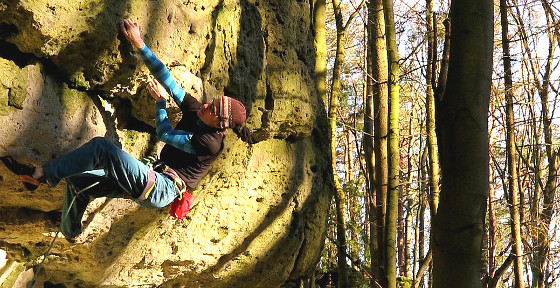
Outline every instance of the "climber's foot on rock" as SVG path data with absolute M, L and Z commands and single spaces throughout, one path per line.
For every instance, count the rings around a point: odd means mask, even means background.
M 10 171 L 19 176 L 25 188 L 30 191 L 36 190 L 41 183 L 47 182 L 44 176 L 38 178 L 34 178 L 34 174 L 36 173 L 36 167 L 29 164 L 24 164 L 20 163 L 15 160 L 10 156 L 3 156 L 5 157 L 0 157 L 0 159 L 3 163 Z

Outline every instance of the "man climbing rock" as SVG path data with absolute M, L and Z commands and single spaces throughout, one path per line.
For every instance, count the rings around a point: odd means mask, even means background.
M 132 198 L 143 207 L 152 208 L 159 208 L 170 205 L 170 214 L 182 219 L 190 208 L 193 198 L 189 192 L 207 172 L 211 165 L 223 151 L 223 143 L 227 128 L 235 128 L 241 126 L 246 118 L 246 109 L 240 101 L 227 96 L 218 97 L 208 104 L 202 104 L 178 85 L 165 66 L 145 44 L 141 37 L 138 25 L 128 19 L 124 19 L 119 27 L 126 38 L 137 50 L 155 79 L 148 82 L 147 89 L 156 102 L 155 122 L 158 139 L 165 142 L 158 165 L 153 168 L 136 159 L 103 137 L 96 137 L 80 147 L 39 167 L 20 163 L 8 155 L 0 158 L 6 167 L 19 176 L 26 189 L 35 190 L 43 182 L 55 187 L 62 179 L 67 178 L 67 186 L 60 229 L 68 241 L 73 242 L 82 232 L 81 219 L 90 200 L 97 197 Z M 168 94 L 182 110 L 182 117 L 175 127 L 171 127 L 166 110 L 166 105 Z M 245 142 L 250 142 L 250 134 L 244 126 L 239 134 Z

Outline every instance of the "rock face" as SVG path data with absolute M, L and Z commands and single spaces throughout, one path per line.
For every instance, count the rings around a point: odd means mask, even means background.
M 12 155 L 21 160 L 39 164 L 79 146 L 95 136 L 105 136 L 138 158 L 156 154 L 162 146 L 154 138 L 154 105 L 145 88 L 149 73 L 135 51 L 119 32 L 118 26 L 123 16 L 138 21 L 146 43 L 167 66 L 184 89 L 204 102 L 224 93 L 238 99 L 246 105 L 249 114 L 247 123 L 258 143 L 248 146 L 233 133 L 227 134 L 224 153 L 194 190 L 196 205 L 185 220 L 177 220 L 168 216 L 167 209 L 153 210 L 141 208 L 131 200 L 101 198 L 91 202 L 84 218 L 83 244 L 70 244 L 58 237 L 38 277 L 38 287 L 60 284 L 67 287 L 269 287 L 290 286 L 313 273 L 322 248 L 332 187 L 326 115 L 313 84 L 314 52 L 310 1 L 207 0 L 203 1 L 161 0 L 101 0 L 10 0 L 0 2 L 0 155 Z M 24 285 L 33 275 L 31 268 L 39 263 L 57 231 L 54 219 L 62 206 L 64 183 L 54 188 L 42 187 L 34 192 L 25 191 L 17 178 L 0 166 L 0 247 L 7 252 L 8 262 L 0 271 L 0 285 Z M 174 107 L 168 109 L 172 121 L 180 116 Z

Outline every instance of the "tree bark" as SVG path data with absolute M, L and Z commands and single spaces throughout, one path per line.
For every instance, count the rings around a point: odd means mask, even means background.
M 553 149 L 554 145 L 552 125 L 552 117 L 549 110 L 548 97 L 553 56 L 556 46 L 557 38 L 553 33 L 556 20 L 552 12 L 551 14 L 547 1 L 540 1 L 544 9 L 547 21 L 547 30 L 549 42 L 548 53 L 545 66 L 543 71 L 539 71 L 538 65 L 533 59 L 531 50 L 528 41 L 528 37 L 524 27 L 519 8 L 515 6 L 516 12 L 515 18 L 521 37 L 523 47 L 527 56 L 527 60 L 525 63 L 533 78 L 533 82 L 537 89 L 541 102 L 542 133 L 544 136 L 545 158 L 535 163 L 535 171 L 538 172 L 536 180 L 547 178 L 542 189 L 542 209 L 538 204 L 536 200 L 533 207 L 533 221 L 539 223 L 534 251 L 535 250 L 531 265 L 533 277 L 532 287 L 545 287 L 545 276 L 548 268 L 546 264 L 550 255 L 550 238 L 548 233 L 553 216 L 555 212 L 554 205 L 554 201 L 557 191 L 557 176 L 558 170 L 557 155 L 558 151 Z M 540 166 L 544 161 L 548 166 L 546 170 L 547 175 L 538 175 L 544 172 Z M 538 80 L 542 76 L 542 83 Z M 514 7 L 517 3 L 514 0 Z
M 497 269 L 495 275 L 490 279 L 488 284 L 488 288 L 496 288 L 498 283 L 498 280 L 504 275 L 506 271 L 509 267 L 514 261 L 515 255 L 511 255 L 506 258 L 506 259 L 502 265 Z
M 337 116 L 336 112 L 338 108 L 338 95 L 340 87 L 340 78 L 342 62 L 343 62 L 344 48 L 343 42 L 345 37 L 345 30 L 342 21 L 342 14 L 338 0 L 332 0 L 333 8 L 335 12 L 336 25 L 337 29 L 336 46 L 336 52 L 334 64 L 328 115 L 331 131 L 331 143 L 332 163 L 333 175 L 335 186 L 336 222 L 337 240 L 337 259 L 338 287 L 349 287 L 348 276 L 348 267 L 344 256 L 347 250 L 346 231 L 345 207 L 346 199 L 345 194 L 340 184 L 336 167 L 336 124 Z
M 396 236 L 397 244 L 397 261 L 396 263 L 399 270 L 398 276 L 406 276 L 405 258 L 405 218 L 404 203 L 399 198 L 397 205 L 397 227 Z
M 396 41 L 395 25 L 393 11 L 393 0 L 383 0 L 383 6 L 385 21 L 385 27 L 387 51 L 389 80 L 389 134 L 388 145 L 389 165 L 389 186 L 387 192 L 387 209 L 385 223 L 385 248 L 386 252 L 385 263 L 387 286 L 389 288 L 395 288 L 397 275 L 397 253 L 396 240 L 399 193 L 400 188 L 399 177 L 400 167 L 399 130 L 400 103 L 399 96 L 400 83 L 399 59 Z
M 425 215 L 427 194 L 426 191 L 428 191 L 427 180 L 427 156 L 427 149 L 424 148 L 419 160 L 420 165 L 421 181 L 419 193 L 419 200 L 418 217 L 417 215 L 418 223 L 418 237 L 417 241 L 418 249 L 417 248 L 418 253 L 415 254 L 417 258 L 415 259 L 421 259 L 424 257 L 425 227 Z M 413 282 L 419 282 L 418 286 L 423 283 L 423 278 L 417 278 L 419 273 L 413 274 L 415 278 Z M 415 264 L 421 261 L 419 260 L 415 260 Z M 416 269 L 413 269 L 413 273 L 415 273 Z M 418 271 L 423 268 L 419 267 Z M 431 260 L 431 254 L 430 257 Z
M 429 267 L 432 260 L 432 252 L 433 251 L 429 250 L 425 258 L 423 259 L 413 282 L 413 287 L 416 288 L 420 286 L 418 285 L 421 285 L 424 273 L 428 270 Z
M 326 0 L 314 0 L 313 11 L 313 16 L 314 40 L 316 52 L 315 63 L 315 86 L 318 92 L 319 97 L 321 98 L 324 105 L 327 104 L 326 81 L 327 58 L 326 34 L 325 18 Z
M 370 51 L 373 63 L 371 76 L 374 82 L 372 90 L 373 91 L 374 139 L 375 163 L 375 226 L 375 238 L 377 249 L 372 251 L 372 273 L 375 278 L 371 281 L 371 287 L 377 287 L 385 285 L 384 277 L 385 271 L 384 267 L 385 263 L 384 250 L 384 234 L 387 190 L 388 182 L 387 143 L 388 127 L 388 88 L 386 84 L 388 80 L 388 65 L 385 35 L 385 23 L 383 9 L 383 5 L 381 0 L 373 0 L 369 2 L 368 12 L 371 18 L 370 36 L 372 43 Z
M 405 229 L 404 250 L 404 261 L 403 276 L 409 277 L 411 273 L 414 273 L 414 270 L 411 270 L 411 257 L 410 253 L 414 247 L 413 243 L 411 243 L 413 238 L 412 236 L 413 230 L 413 198 L 411 195 L 408 195 L 406 203 Z
M 451 4 L 450 18 L 451 22 L 450 57 L 447 83 L 443 99 L 439 103 L 436 112 L 436 128 L 441 169 L 441 189 L 438 209 L 433 225 L 433 288 L 462 287 L 481 287 L 480 275 L 481 265 L 482 241 L 488 191 L 488 131 L 487 122 L 491 83 L 493 39 L 493 8 L 492 1 L 475 0 L 469 2 L 453 0 Z
M 370 281 L 370 287 L 374 288 L 377 279 L 378 271 L 378 259 L 379 249 L 377 243 L 378 238 L 376 220 L 376 210 L 375 161 L 373 130 L 374 117 L 373 108 L 374 95 L 376 97 L 376 85 L 377 79 L 373 78 L 375 45 L 374 13 L 372 5 L 373 1 L 369 1 L 367 9 L 368 9 L 367 31 L 366 66 L 366 94 L 364 104 L 364 125 L 363 144 L 364 156 L 366 164 L 366 181 L 367 209 L 369 224 L 369 238 L 370 260 L 370 273 L 373 277 Z
M 354 12 L 349 17 L 346 23 L 343 23 L 342 11 L 338 0 L 333 0 L 332 3 L 335 16 L 336 28 L 337 35 L 336 40 L 336 52 L 333 70 L 333 76 L 331 88 L 331 96 L 328 115 L 331 129 L 331 145 L 332 161 L 335 189 L 335 197 L 337 220 L 337 242 L 338 281 L 338 287 L 349 287 L 348 272 L 348 267 L 345 260 L 345 255 L 347 250 L 345 210 L 346 212 L 346 196 L 339 182 L 336 169 L 336 121 L 337 117 L 336 113 L 338 108 L 338 94 L 340 87 L 340 78 L 344 52 L 344 42 L 348 25 L 357 14 L 366 1 L 364 0 Z
M 518 182 L 516 163 L 516 156 L 515 139 L 513 99 L 511 60 L 509 48 L 508 23 L 507 16 L 507 9 L 506 0 L 500 0 L 500 9 L 502 33 L 502 42 L 503 56 L 506 109 L 506 146 L 507 156 L 509 205 L 511 217 L 511 234 L 513 242 L 514 268 L 515 282 L 515 287 L 520 288 L 524 288 L 523 258 L 520 217 L 519 204 Z
M 435 129 L 435 102 L 434 98 L 435 78 L 436 56 L 437 50 L 434 43 L 436 42 L 437 36 L 434 29 L 435 24 L 435 17 L 433 13 L 433 0 L 427 0 L 426 19 L 428 36 L 426 83 L 427 90 L 426 99 L 426 122 L 427 142 L 429 158 L 429 166 L 428 164 L 429 174 L 428 183 L 430 191 L 430 208 L 431 216 L 434 217 L 437 211 L 437 208 L 439 196 L 439 162 L 437 153 L 437 139 Z
M 494 173 L 495 169 L 490 166 L 489 177 L 489 187 L 488 210 L 488 222 L 489 220 L 488 229 L 488 233 L 486 238 L 488 259 L 487 264 L 487 279 L 491 279 L 493 277 L 495 270 L 495 261 L 496 239 L 496 220 L 494 204 L 494 179 Z M 491 139 L 490 141 L 490 146 L 494 143 Z
M 409 137 L 407 151 L 407 161 L 406 182 L 405 189 L 402 190 L 403 194 L 400 196 L 399 205 L 399 232 L 402 233 L 402 238 L 399 234 L 399 248 L 398 252 L 399 260 L 399 272 L 400 276 L 408 277 L 410 259 L 409 254 L 410 247 L 409 245 L 412 217 L 412 187 L 414 169 L 413 166 L 413 145 L 412 145 L 414 130 L 414 123 L 417 116 L 413 109 L 409 120 L 408 133 Z M 420 130 L 419 135 L 422 135 L 422 124 L 419 124 Z M 421 143 L 419 147 L 423 147 Z

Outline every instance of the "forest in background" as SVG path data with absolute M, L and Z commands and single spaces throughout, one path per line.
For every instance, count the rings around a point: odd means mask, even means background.
M 433 223 L 439 201 L 440 164 L 437 151 L 442 149 L 441 143 L 434 144 L 438 103 L 444 95 L 454 95 L 456 86 L 446 85 L 449 54 L 449 35 L 456 31 L 453 20 L 449 21 L 451 1 L 394 1 L 327 0 L 326 4 L 327 84 L 324 101 L 331 121 L 335 121 L 333 140 L 335 176 L 339 189 L 334 194 L 323 256 L 318 266 L 316 286 L 324 287 L 434 287 L 431 240 Z M 556 49 L 560 35 L 560 2 L 552 0 L 502 0 L 493 2 L 493 41 L 491 86 L 488 112 L 488 172 L 480 171 L 480 178 L 488 176 L 481 243 L 482 249 L 477 267 L 471 267 L 479 273 L 476 286 L 456 280 L 458 287 L 559 287 L 560 265 L 558 225 L 558 143 L 560 136 L 558 127 L 559 55 Z M 397 81 L 382 81 L 383 77 L 372 72 L 371 67 L 379 58 L 372 59 L 376 32 L 373 12 L 381 10 L 394 17 L 381 17 L 387 28 L 382 32 L 388 52 L 391 74 Z M 398 104 L 398 111 L 376 123 L 376 104 L 375 83 L 399 90 L 387 103 Z M 388 193 L 380 200 L 379 187 L 394 187 L 399 195 Z M 380 162 L 389 167 L 385 174 L 375 174 Z M 392 247 L 396 254 L 386 253 L 378 244 Z M 392 29 L 396 46 L 390 46 Z M 387 142 L 373 143 L 390 137 L 397 137 Z M 455 167 L 456 171 L 468 170 L 472 167 Z M 376 161 L 367 158 L 372 150 Z M 380 222 L 379 216 L 393 218 Z M 484 1 L 469 2 L 474 6 Z M 398 131 L 395 136 L 386 131 Z M 380 106 L 388 112 L 388 106 Z

